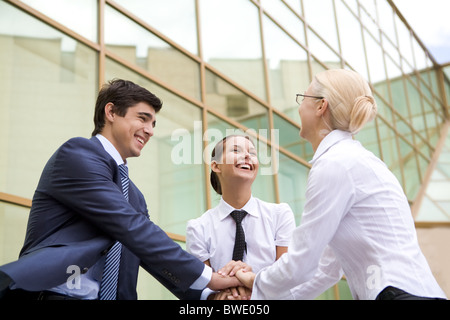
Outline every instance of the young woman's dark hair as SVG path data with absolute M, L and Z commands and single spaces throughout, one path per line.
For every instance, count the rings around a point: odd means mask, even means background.
M 247 139 L 253 144 L 255 143 L 252 140 L 249 136 L 241 135 L 235 134 L 237 135 L 232 135 L 224 137 L 222 140 L 217 143 L 212 152 L 211 157 L 211 162 L 214 161 L 221 163 L 221 160 L 227 139 L 233 137 L 241 137 L 241 136 Z M 222 190 L 219 178 L 216 173 L 212 170 L 211 171 L 210 178 L 210 182 L 214 190 L 220 195 L 222 195 Z
M 94 123 L 95 127 L 92 136 L 94 136 L 102 131 L 105 124 L 105 113 L 104 109 L 107 103 L 114 103 L 114 112 L 118 115 L 122 117 L 126 115 L 128 108 L 133 106 L 141 102 L 145 102 L 154 108 L 155 112 L 159 112 L 162 106 L 162 101 L 155 95 L 144 88 L 130 81 L 119 79 L 113 79 L 103 86 L 99 93 L 96 103 L 94 114 Z

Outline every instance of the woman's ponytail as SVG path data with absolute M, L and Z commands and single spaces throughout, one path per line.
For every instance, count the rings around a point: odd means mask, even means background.
M 371 96 L 360 96 L 355 100 L 350 116 L 349 131 L 354 135 L 361 131 L 361 130 L 367 123 L 371 121 L 376 117 L 377 113 L 377 105 L 375 99 Z

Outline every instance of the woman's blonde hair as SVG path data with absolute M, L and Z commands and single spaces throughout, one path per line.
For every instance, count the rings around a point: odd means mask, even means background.
M 332 129 L 337 129 L 350 132 L 355 135 L 364 127 L 366 123 L 373 120 L 377 114 L 377 105 L 368 82 L 360 75 L 353 71 L 342 69 L 334 69 L 319 73 L 315 77 L 312 83 L 312 88 L 314 95 L 323 97 L 328 101 L 328 105 L 331 115 L 331 123 Z

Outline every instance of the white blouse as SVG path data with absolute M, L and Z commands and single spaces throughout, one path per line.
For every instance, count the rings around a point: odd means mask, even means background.
M 306 201 L 301 225 L 294 230 L 288 252 L 272 265 L 259 272 L 255 278 L 252 299 L 292 299 L 301 298 L 305 285 L 314 277 L 320 279 L 320 270 L 324 265 L 335 270 L 339 265 L 345 274 L 354 299 L 373 300 L 386 286 L 394 286 L 417 296 L 438 297 L 445 298 L 445 294 L 438 285 L 418 244 L 414 223 L 407 199 L 398 181 L 384 163 L 367 150 L 347 132 L 336 130 L 326 136 L 319 146 L 311 162 L 313 166 L 309 174 L 306 195 Z M 322 291 L 328 288 L 317 288 L 324 283 L 318 281 L 317 286 L 308 288 L 314 291 Z
M 293 231 L 296 227 L 293 213 L 289 205 L 285 204 L 268 203 L 254 197 L 252 197 L 242 209 L 248 213 L 242 222 L 247 245 L 247 252 L 244 256 L 243 261 L 250 265 L 255 273 L 273 263 L 276 258 L 276 246 L 287 247 Z M 200 217 L 188 222 L 186 236 L 186 250 L 202 261 L 209 260 L 213 270 L 217 271 L 231 261 L 234 245 L 236 226 L 235 222 L 230 215 L 234 208 L 221 199 L 219 204 L 206 212 Z

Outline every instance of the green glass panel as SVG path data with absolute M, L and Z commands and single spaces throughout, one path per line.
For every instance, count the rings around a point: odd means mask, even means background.
M 240 123 L 248 128 L 257 131 L 261 129 L 269 129 L 267 108 L 262 105 L 209 70 L 206 70 L 206 100 L 208 107 Z
M 107 49 L 129 62 L 141 68 L 165 82 L 196 99 L 201 101 L 200 88 L 200 77 L 199 64 L 150 32 L 135 22 L 129 19 L 116 10 L 109 6 L 106 6 L 105 15 L 105 41 Z
M 258 13 L 258 9 L 251 1 L 243 0 L 199 0 L 200 21 L 202 33 L 201 35 L 203 51 L 203 59 L 215 68 L 237 83 L 255 94 L 262 99 L 266 99 L 265 83 L 264 78 L 264 69 L 261 40 L 261 33 Z
M 333 0 L 303 0 L 304 15 L 307 23 L 334 49 L 337 51 L 339 50 L 338 38 L 337 33 Z M 308 33 L 308 41 L 310 41 L 310 33 Z M 319 53 L 314 51 L 312 52 Z
M 380 151 L 379 142 L 377 137 L 377 133 L 375 124 L 375 120 L 366 124 L 366 125 L 354 138 L 361 142 L 364 147 L 369 150 L 375 155 L 380 158 Z
M 50 157 L 62 143 L 75 136 L 89 137 L 93 129 L 93 117 L 97 86 L 98 55 L 95 51 L 16 8 L 2 1 L 0 7 L 0 133 L 0 191 L 31 199 L 43 168 Z
M 60 0 L 56 1 L 50 0 L 23 0 L 23 2 L 72 30 L 78 33 L 89 40 L 97 43 L 98 37 L 97 27 L 98 23 L 98 1 L 94 0 L 79 0 L 75 1 L 71 0 Z
M 29 209 L 27 208 L 0 202 L 0 266 L 18 259 L 19 254 L 24 242 L 29 213 Z
M 309 172 L 308 168 L 284 155 L 280 154 L 279 170 L 278 175 L 280 202 L 285 202 L 289 204 L 294 213 L 296 224 L 300 224 L 305 202 L 305 198 L 307 182 Z
M 165 0 L 163 6 L 160 0 L 116 0 L 116 2 L 131 12 L 151 26 L 164 33 L 168 37 L 194 54 L 198 54 L 197 28 L 196 17 L 196 9 L 195 0 Z
M 307 141 L 303 139 L 299 136 L 300 129 L 287 121 L 281 117 L 274 113 L 273 117 L 274 125 L 274 129 L 277 130 L 279 138 L 279 145 L 287 150 L 300 157 L 307 161 L 311 160 L 314 154 L 311 144 Z
M 284 113 L 296 122 L 300 121 L 298 113 L 298 106 L 295 99 L 297 93 L 303 93 L 309 86 L 310 82 L 306 51 L 302 48 L 268 18 L 264 15 L 263 19 L 265 47 L 267 65 L 268 69 L 271 103 L 276 109 Z
M 415 198 L 420 188 L 421 184 L 421 179 L 419 170 L 418 166 L 417 157 L 416 153 L 413 148 L 402 139 L 399 139 L 401 157 L 402 157 L 404 176 L 408 178 L 405 181 L 406 185 L 404 186 L 405 192 L 409 200 L 413 201 Z
M 365 51 L 363 44 L 361 31 L 362 26 L 357 17 L 340 1 L 335 1 L 337 18 L 341 48 L 344 60 L 356 71 L 361 74 L 364 78 L 368 79 L 368 73 L 366 65 Z

